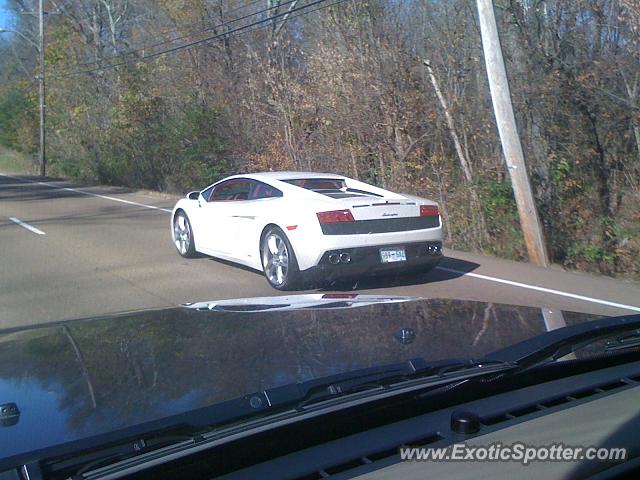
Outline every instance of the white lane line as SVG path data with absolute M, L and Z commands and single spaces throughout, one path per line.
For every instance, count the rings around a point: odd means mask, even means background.
M 439 266 L 436 267 L 436 269 L 447 272 L 494 282 L 518 287 L 537 291 L 575 299 L 579 300 L 603 305 L 613 307 L 631 310 L 631 311 L 640 312 L 640 307 L 617 303 L 609 301 L 585 296 L 557 290 L 522 283 L 470 272 L 466 272 Z
M 72 188 L 68 187 L 63 187 L 46 182 L 37 181 L 11 176 L 6 174 L 0 173 L 0 176 L 16 179 L 25 182 L 46 186 L 51 188 L 64 190 L 79 193 L 84 195 L 96 197 L 108 200 L 125 204 L 147 208 L 171 213 L 172 210 L 150 205 L 117 198 L 109 196 Z
M 22 227 L 36 234 L 41 235 L 45 235 L 45 232 L 44 232 L 33 226 L 14 217 L 10 217 L 9 219 L 13 222 Z

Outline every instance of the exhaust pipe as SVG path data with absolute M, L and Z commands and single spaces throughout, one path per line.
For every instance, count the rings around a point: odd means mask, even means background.
M 339 258 L 342 263 L 349 263 L 351 262 L 351 258 L 349 253 L 344 252 L 340 254 Z
M 433 255 L 437 255 L 441 253 L 441 245 L 436 243 L 437 244 L 428 244 L 427 249 L 428 254 Z
M 334 265 L 337 265 L 340 261 L 340 255 L 336 254 L 338 253 L 333 253 L 328 256 L 328 258 L 329 262 Z

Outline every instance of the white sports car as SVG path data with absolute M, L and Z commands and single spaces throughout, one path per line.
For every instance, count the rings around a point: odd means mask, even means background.
M 414 196 L 394 193 L 341 175 L 303 172 L 269 172 L 232 176 L 211 185 L 199 192 L 191 192 L 177 203 L 173 210 L 171 224 L 172 239 L 182 257 L 193 257 L 200 253 L 242 264 L 261 271 L 274 288 L 282 290 L 299 288 L 309 280 L 321 281 L 408 269 L 428 269 L 442 258 L 442 229 L 438 206 L 435 202 Z

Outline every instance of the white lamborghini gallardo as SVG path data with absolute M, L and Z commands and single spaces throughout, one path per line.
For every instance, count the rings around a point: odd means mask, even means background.
M 171 224 L 172 238 L 180 256 L 193 257 L 200 253 L 245 265 L 264 272 L 266 279 L 276 289 L 285 290 L 299 288 L 309 280 L 322 281 L 402 270 L 427 270 L 442 258 L 442 229 L 438 206 L 435 202 L 415 196 L 394 193 L 341 175 L 303 172 L 268 172 L 228 177 L 200 191 L 191 192 L 177 203 L 173 210 Z

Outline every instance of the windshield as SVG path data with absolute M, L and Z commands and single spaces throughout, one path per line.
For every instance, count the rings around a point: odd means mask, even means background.
M 0 457 L 81 440 L 216 405 L 270 388 L 420 358 L 428 363 L 452 358 L 475 359 L 549 332 L 603 318 L 640 313 L 640 18 L 633 0 L 484 2 L 404 0 L 190 0 L 189 4 L 135 0 L 58 1 L 0 0 Z M 623 351 L 638 340 L 631 332 L 622 341 L 606 339 L 562 358 L 591 358 Z M 16 412 L 2 418 L 2 407 L 15 404 Z

